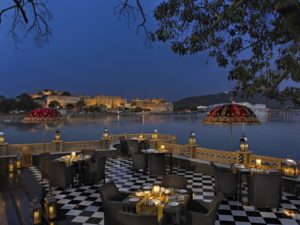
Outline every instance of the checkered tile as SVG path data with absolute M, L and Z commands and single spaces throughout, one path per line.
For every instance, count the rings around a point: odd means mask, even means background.
M 216 225 L 232 225 L 247 225 L 274 224 L 295 225 L 300 224 L 300 197 L 290 194 L 284 193 L 279 211 L 272 209 L 255 210 L 255 207 L 242 205 L 240 202 L 229 199 L 224 199 L 219 207 Z M 93 224 L 104 224 L 104 216 L 99 191 L 100 184 L 90 186 L 85 186 L 64 190 L 57 189 L 55 192 L 60 210 L 64 212 L 66 217 L 74 224 L 90 225 Z M 152 177 L 146 174 L 139 172 L 133 172 L 131 169 L 131 161 L 125 158 L 108 158 L 106 166 L 106 182 L 113 180 L 121 191 L 127 192 L 131 192 L 141 188 L 146 185 L 161 184 L 161 177 Z M 194 193 L 194 199 L 201 199 L 209 202 L 214 197 L 214 178 L 210 176 L 174 167 L 172 173 L 185 176 L 188 180 L 188 188 L 192 189 Z M 29 168 L 33 174 L 46 190 L 50 188 L 47 180 L 42 178 L 40 170 L 35 167 Z M 247 190 L 245 188 L 242 193 L 245 194 Z

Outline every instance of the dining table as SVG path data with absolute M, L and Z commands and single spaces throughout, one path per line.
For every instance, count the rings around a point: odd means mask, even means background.
M 83 174 L 83 166 L 87 161 L 91 159 L 91 156 L 89 155 L 75 154 L 77 155 L 68 155 L 60 157 L 55 160 L 60 161 L 61 161 L 65 162 L 67 166 L 72 166 L 74 171 L 75 176 L 76 175 L 76 171 L 78 175 L 78 185 L 81 186 L 83 182 L 84 177 Z
M 260 166 L 250 165 L 238 164 L 234 164 L 232 168 L 234 173 L 237 173 L 238 175 L 238 198 L 239 202 L 243 202 L 245 205 L 248 203 L 244 202 L 243 201 L 242 194 L 242 185 L 243 181 L 242 176 L 248 175 L 256 173 L 265 173 L 278 172 L 278 170 L 272 168 L 267 166 Z
M 151 187 L 146 185 L 140 190 L 136 191 L 123 200 L 124 205 L 126 206 L 129 211 L 133 211 L 141 215 L 156 215 L 159 222 L 164 215 L 168 215 L 172 217 L 174 224 L 180 224 L 180 217 L 181 213 L 186 207 L 191 198 L 191 195 L 189 191 L 185 189 L 179 189 L 159 187 L 159 192 L 155 192 L 155 185 Z
M 172 158 L 173 156 L 172 152 L 171 152 L 167 150 L 163 150 L 149 149 L 145 149 L 140 151 L 146 155 L 146 160 L 147 164 L 149 163 L 148 160 L 148 155 L 151 154 L 157 154 L 161 153 L 168 157 L 169 159 L 169 169 L 170 171 L 168 172 L 172 173 L 173 162 Z M 147 167 L 148 169 L 148 166 Z

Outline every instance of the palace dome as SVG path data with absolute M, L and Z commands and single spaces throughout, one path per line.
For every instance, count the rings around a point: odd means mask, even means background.
M 50 121 L 57 120 L 61 119 L 61 114 L 57 110 L 49 108 L 39 108 L 33 110 L 26 115 L 23 120 L 26 122 L 33 122 L 46 121 Z

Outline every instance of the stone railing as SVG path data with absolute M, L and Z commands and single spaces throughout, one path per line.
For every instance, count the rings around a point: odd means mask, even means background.
M 31 154 L 38 154 L 46 152 L 52 152 L 75 151 L 79 151 L 83 149 L 104 149 L 105 144 L 106 140 L 109 144 L 114 144 L 119 143 L 119 140 L 122 136 L 126 139 L 140 138 L 141 136 L 146 139 L 149 139 L 151 143 L 153 148 L 157 148 L 156 143 L 163 141 L 167 143 L 176 143 L 176 136 L 167 134 L 158 134 L 158 137 L 156 139 L 152 139 L 152 134 L 146 133 L 139 133 L 137 134 L 129 134 L 111 135 L 105 139 L 88 141 L 80 141 L 66 142 L 60 139 L 55 139 L 51 142 L 43 143 L 17 144 L 0 143 L 0 149 L 2 149 L 3 155 L 10 155 L 23 154 L 24 152 L 28 152 Z
M 281 164 L 285 159 L 273 157 L 257 155 L 250 152 L 232 151 L 225 151 L 213 149 L 203 148 L 196 145 L 188 145 L 190 144 L 183 145 L 164 142 L 158 142 L 158 149 L 161 149 L 161 145 L 166 150 L 171 151 L 175 155 L 185 156 L 187 158 L 191 158 L 220 163 L 227 164 L 234 164 L 239 163 L 244 164 L 255 165 L 257 159 L 261 159 L 262 165 L 276 169 L 281 170 Z
M 254 164 L 256 163 L 256 159 L 261 159 L 262 165 L 264 166 L 271 167 L 275 169 L 281 169 L 281 164 L 284 160 L 285 159 L 275 157 L 265 156 L 253 154 L 252 153 L 249 157 L 249 162 L 250 164 Z
M 17 153 L 24 154 L 37 154 L 45 152 L 79 151 L 83 149 L 105 149 L 109 145 L 119 143 L 120 138 L 129 139 L 137 139 L 141 138 L 150 140 L 151 147 L 157 149 L 163 149 L 171 151 L 175 155 L 179 155 L 188 158 L 193 158 L 208 161 L 212 161 L 220 163 L 229 164 L 241 163 L 244 164 L 255 164 L 257 159 L 261 159 L 262 165 L 263 165 L 277 169 L 281 169 L 281 164 L 285 159 L 273 157 L 253 154 L 249 151 L 244 152 L 238 151 L 224 151 L 199 147 L 195 142 L 191 142 L 184 145 L 176 143 L 176 136 L 168 134 L 157 134 L 157 138 L 153 139 L 153 134 L 147 133 L 141 133 L 131 134 L 123 133 L 125 134 L 110 135 L 106 138 L 102 138 L 101 140 L 68 142 L 63 141 L 59 138 L 55 139 L 51 142 L 45 143 L 21 144 L 9 144 L 4 142 L 0 143 L 0 152 L 5 153 L 4 155 L 16 155 Z

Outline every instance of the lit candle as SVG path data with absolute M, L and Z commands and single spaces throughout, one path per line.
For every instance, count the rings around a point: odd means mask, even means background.
M 76 152 L 72 152 L 71 154 L 71 158 L 76 158 Z
M 262 164 L 262 160 L 260 159 L 256 159 L 256 165 L 257 167 L 261 167 Z
M 49 206 L 49 217 L 51 218 L 55 218 L 54 211 L 54 207 L 53 206 Z
M 155 197 L 159 197 L 160 195 L 160 193 L 161 189 L 159 185 L 154 185 L 152 188 L 152 193 Z
M 34 219 L 34 224 L 38 224 L 41 223 L 41 217 L 40 212 L 41 211 L 37 210 L 35 211 L 34 212 L 34 217 L 33 215 Z

